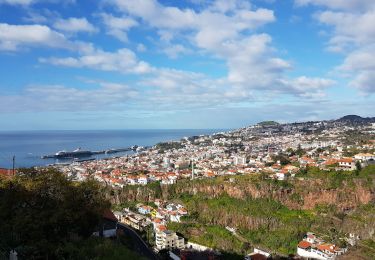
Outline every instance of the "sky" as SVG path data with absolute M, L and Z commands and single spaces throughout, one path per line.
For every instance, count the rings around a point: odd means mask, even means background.
M 349 114 L 364 116 L 375 116 L 375 1 L 369 0 L 185 0 L 0 0 L 0 130 L 99 129 L 154 129 L 201 128 L 230 129 L 246 126 L 265 120 L 285 122 L 334 119 Z

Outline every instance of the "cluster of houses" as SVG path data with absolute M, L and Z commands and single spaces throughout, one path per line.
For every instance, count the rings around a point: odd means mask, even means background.
M 157 199 L 153 202 L 157 207 L 155 208 L 148 205 L 140 204 L 136 205 L 137 213 L 126 208 L 122 211 L 116 211 L 114 214 L 120 222 L 140 231 L 145 231 L 147 228 L 152 227 L 155 238 L 155 250 L 178 248 L 180 249 L 185 247 L 184 238 L 179 236 L 174 232 L 167 229 L 167 222 L 180 222 L 182 217 L 187 215 L 188 212 L 183 205 L 174 203 L 167 203 L 161 200 Z
M 375 164 L 375 140 L 369 140 L 352 144 L 346 142 L 345 131 L 353 130 L 352 128 L 334 125 L 329 127 L 317 134 L 310 130 L 321 126 L 321 124 L 309 126 L 307 133 L 302 126 L 285 125 L 274 128 L 263 128 L 255 126 L 230 132 L 186 138 L 176 142 L 169 142 L 162 151 L 158 145 L 123 157 L 72 163 L 71 165 L 59 166 L 60 170 L 80 181 L 90 176 L 108 185 L 121 188 L 127 185 L 146 185 L 152 182 L 159 182 L 163 185 L 175 184 L 179 179 L 210 178 L 222 175 L 251 174 L 266 172 L 275 179 L 282 180 L 292 177 L 302 168 L 308 166 L 314 166 L 323 170 L 332 169 L 349 171 L 357 168 L 358 162 L 364 167 L 370 164 Z M 367 133 L 375 132 L 375 126 L 369 127 L 357 127 L 356 131 Z M 285 165 L 285 161 L 274 160 L 281 153 L 290 164 Z M 352 157 L 348 151 L 358 151 Z M 300 149 L 304 153 L 296 153 Z
M 314 233 L 308 232 L 305 236 L 302 241 L 300 241 L 297 247 L 297 254 L 302 257 L 309 259 L 328 260 L 334 259 L 338 256 L 343 254 L 348 250 L 345 248 L 340 248 L 334 244 L 325 242 L 324 240 L 316 236 Z

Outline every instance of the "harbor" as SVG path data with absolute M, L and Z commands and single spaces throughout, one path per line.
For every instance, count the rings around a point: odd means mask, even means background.
M 132 151 L 139 151 L 144 149 L 145 148 L 137 145 L 133 145 L 133 146 L 125 148 L 111 149 L 96 151 L 83 150 L 80 148 L 75 149 L 77 150 L 71 151 L 60 151 L 54 154 L 50 155 L 44 155 L 40 157 L 43 159 L 67 159 L 78 158 L 76 159 L 83 158 L 88 158 L 96 155 L 103 154 L 113 154 Z

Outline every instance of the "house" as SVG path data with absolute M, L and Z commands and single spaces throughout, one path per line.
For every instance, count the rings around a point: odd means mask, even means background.
M 157 227 L 155 228 L 154 228 L 156 232 L 162 232 L 167 230 L 167 228 L 164 224 L 160 224 L 155 226 Z
M 103 213 L 102 220 L 100 224 L 97 228 L 98 231 L 94 232 L 93 235 L 95 236 L 99 236 L 108 238 L 111 237 L 115 237 L 117 233 L 117 226 L 118 220 L 114 214 L 110 209 L 106 209 Z
M 278 172 L 274 175 L 277 180 L 286 180 L 289 175 L 291 174 L 283 172 L 282 172 Z
M 366 153 L 360 153 L 355 155 L 354 154 L 354 159 L 357 160 L 361 161 L 362 162 L 370 160 L 375 160 L 375 156 L 374 154 Z
M 136 185 L 137 183 L 137 178 L 134 176 L 128 176 L 127 179 L 127 183 L 130 185 Z
M 322 260 L 328 260 L 335 259 L 339 255 L 341 255 L 345 253 L 347 249 L 342 249 L 333 244 L 327 243 L 323 240 L 315 236 L 315 234 L 308 232 L 306 236 L 299 243 L 297 247 L 297 254 L 302 257 L 307 258 Z
M 188 212 L 184 207 L 180 207 L 178 210 L 178 214 L 183 215 L 183 216 L 188 214 Z
M 132 227 L 135 229 L 142 231 L 143 230 L 147 227 L 150 223 L 145 216 L 129 211 L 125 211 L 121 219 L 121 223 L 123 223 Z
M 170 216 L 170 221 L 172 222 L 176 222 L 180 223 L 181 222 L 180 218 L 181 216 L 175 212 L 171 212 L 169 216 Z
M 138 184 L 145 185 L 147 185 L 148 181 L 147 176 L 145 175 L 139 175 L 138 178 Z
M 161 184 L 166 185 L 171 185 L 176 183 L 176 179 L 165 177 L 167 176 L 163 176 L 161 179 Z
M 207 178 L 212 178 L 216 176 L 214 172 L 210 171 L 208 171 L 204 173 L 204 176 Z
M 138 211 L 139 213 L 144 215 L 149 214 L 150 214 L 153 209 L 151 206 L 143 205 L 142 205 L 138 207 Z
M 176 248 L 181 249 L 185 247 L 184 239 L 183 237 L 179 237 L 175 232 L 168 230 L 163 230 L 165 231 L 158 232 L 156 233 L 155 240 L 156 247 L 158 250 L 167 249 L 172 249 Z
M 343 170 L 355 170 L 356 168 L 354 160 L 351 158 L 342 158 L 338 160 L 338 164 L 340 169 Z
M 163 219 L 159 218 L 154 218 L 152 221 L 153 229 L 155 230 L 159 227 L 157 226 L 164 225 L 165 225 L 165 221 Z
M 178 209 L 176 205 L 172 203 L 170 205 L 169 203 L 166 207 L 166 210 L 169 211 L 177 211 Z

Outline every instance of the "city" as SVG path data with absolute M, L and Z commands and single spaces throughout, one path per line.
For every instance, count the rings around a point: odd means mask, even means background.
M 350 116 L 337 120 L 287 124 L 279 124 L 275 122 L 264 122 L 237 130 L 205 136 L 185 137 L 179 141 L 160 143 L 150 148 L 124 157 L 75 163 L 66 166 L 56 165 L 57 169 L 76 181 L 82 181 L 92 178 L 116 190 L 121 190 L 128 186 L 147 186 L 153 183 L 162 187 L 177 184 L 184 180 L 189 182 L 228 176 L 230 182 L 236 182 L 235 176 L 254 176 L 281 182 L 297 181 L 303 184 L 307 169 L 316 169 L 317 174 L 334 171 L 342 175 L 354 175 L 368 166 L 375 167 L 375 120 L 371 119 L 367 121 L 361 118 Z M 169 229 L 169 223 L 175 222 L 182 223 L 190 213 L 183 205 L 156 199 L 146 201 L 148 205 L 142 203 L 130 204 L 122 208 L 120 202 L 113 213 L 119 221 L 141 232 L 152 228 L 151 244 L 156 252 L 162 249 L 183 249 L 203 251 L 212 250 L 213 255 L 220 253 L 207 245 L 184 241 L 184 237 L 176 235 L 175 231 Z M 340 248 L 321 239 L 309 240 L 310 235 L 306 235 L 296 247 L 296 256 L 324 259 L 332 259 L 347 252 L 348 248 Z M 353 232 L 345 237 L 348 246 L 354 246 L 361 235 Z M 361 204 L 372 203 L 373 195 L 358 199 Z M 343 205 L 343 210 L 349 212 L 356 208 L 350 205 Z M 332 197 L 320 199 L 319 203 L 331 203 Z M 236 236 L 236 227 L 227 227 L 225 227 Z M 310 209 L 312 205 L 302 204 L 301 209 Z M 277 252 L 269 251 L 262 255 L 268 256 Z
M 68 0 L 0 0 L 0 260 L 248 260 L 375 260 L 375 0 L 106 0 L 90 1 Z

